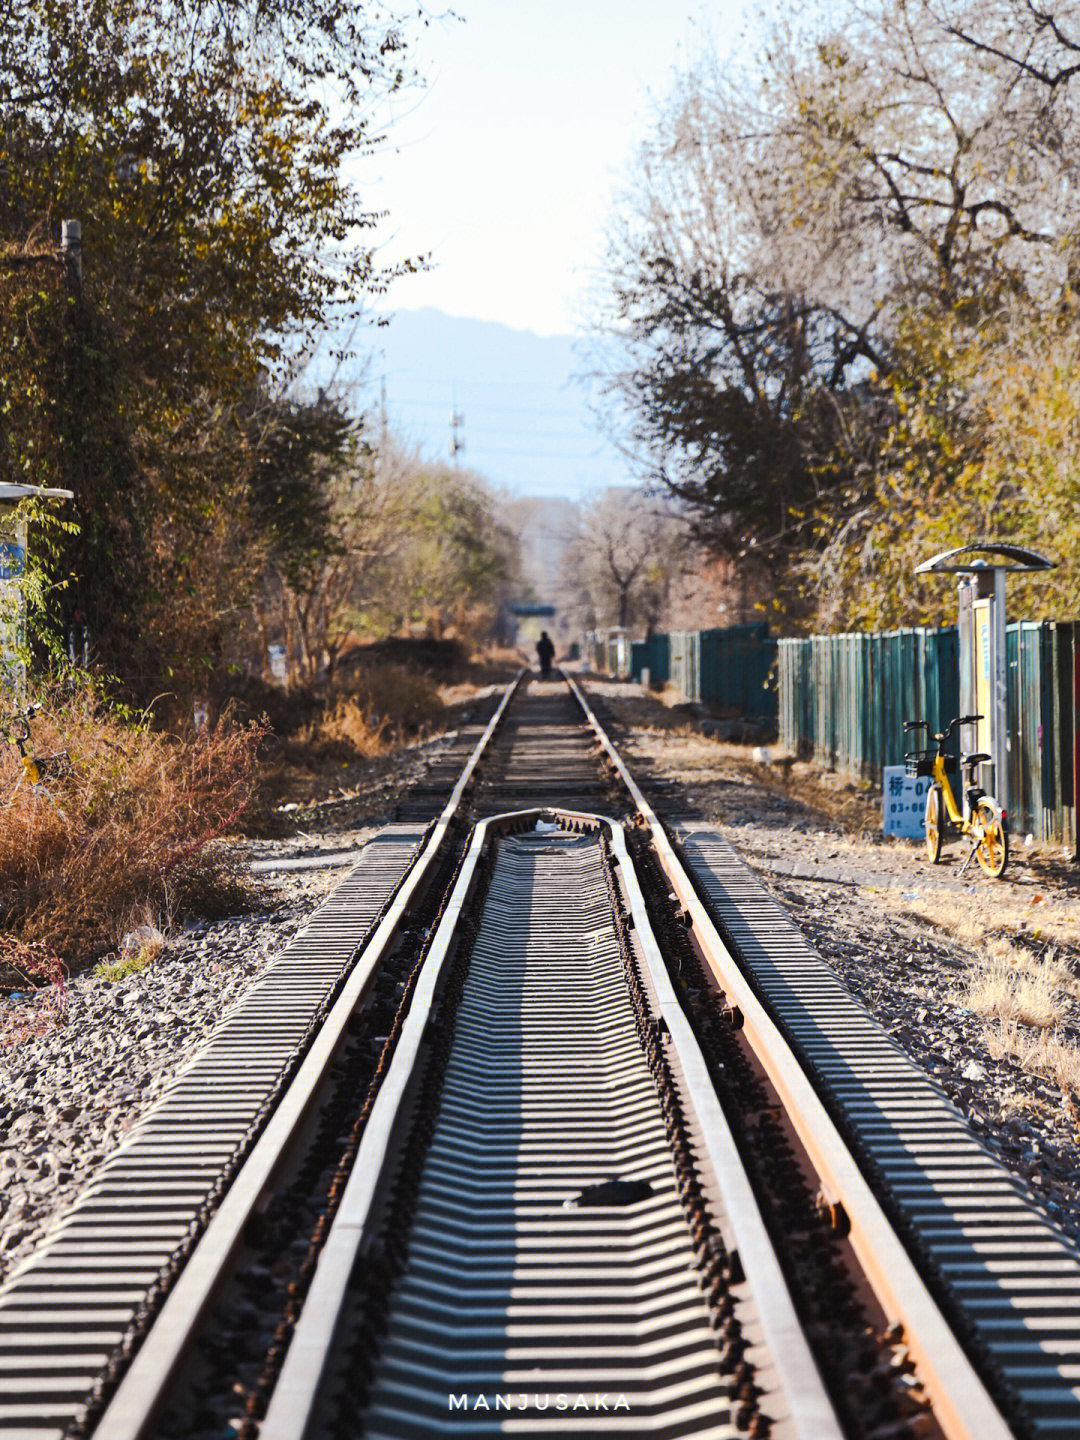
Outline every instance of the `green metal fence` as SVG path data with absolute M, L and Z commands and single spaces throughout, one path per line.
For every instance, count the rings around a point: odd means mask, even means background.
M 775 672 L 777 640 L 769 635 L 768 624 L 762 623 L 700 631 L 700 678 L 701 698 L 737 711 L 740 715 L 775 723 L 779 714 Z
M 957 633 L 954 626 L 939 630 L 909 629 L 873 634 L 850 634 L 779 640 L 778 668 L 780 740 L 796 754 L 843 773 L 879 779 L 882 766 L 901 763 L 905 747 L 903 720 L 925 717 L 936 730 L 959 712 Z M 1020 622 L 1007 628 L 1010 819 L 1014 833 L 1077 844 L 1077 779 L 1080 769 L 1080 622 Z
M 855 775 L 878 776 L 883 765 L 902 763 L 905 746 L 902 725 L 907 718 L 928 718 L 937 726 L 940 717 L 951 718 L 958 702 L 957 632 L 954 626 L 942 630 L 910 629 L 873 634 L 850 634 L 779 640 L 780 739 L 789 749 L 828 768 Z
M 670 637 L 666 634 L 653 634 L 643 641 L 631 643 L 631 675 L 633 679 L 640 680 L 645 669 L 649 671 L 650 685 L 662 685 L 670 679 Z
M 1080 625 L 1075 622 L 1021 622 L 1007 628 L 1009 806 L 1014 832 L 1030 833 L 1038 840 L 1077 840 L 1077 762 L 1080 751 Z
M 778 701 L 775 679 L 776 640 L 769 636 L 767 623 L 761 623 L 695 631 L 678 631 L 652 637 L 631 647 L 631 677 L 638 680 L 646 667 L 652 684 L 670 681 L 690 700 L 710 703 L 738 712 L 741 716 L 776 722 Z

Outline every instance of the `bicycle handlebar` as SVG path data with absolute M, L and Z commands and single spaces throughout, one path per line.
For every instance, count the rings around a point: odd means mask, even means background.
M 964 725 L 975 723 L 985 718 L 981 715 L 971 715 L 953 718 L 949 723 L 944 732 L 934 732 L 933 737 L 940 745 L 950 738 L 954 730 Z M 903 730 L 905 734 L 920 730 L 929 730 L 929 722 L 925 721 L 908 720 L 903 722 Z
M 41 710 L 42 706 L 38 703 L 31 703 L 21 712 L 16 711 L 0 718 L 0 737 L 16 743 L 24 742 L 30 739 L 31 732 L 30 723 Z
M 964 725 L 971 724 L 983 719 L 983 715 L 971 715 L 963 717 L 956 717 L 949 724 L 944 732 L 934 734 L 935 740 L 942 744 L 950 738 L 954 730 Z

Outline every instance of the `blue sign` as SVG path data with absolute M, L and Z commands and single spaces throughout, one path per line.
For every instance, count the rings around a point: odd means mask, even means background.
M 25 547 L 14 542 L 0 542 L 0 580 L 11 580 L 18 579 L 23 574 L 25 567 Z
M 931 784 L 931 777 L 922 776 L 915 778 L 907 775 L 905 766 L 885 766 L 883 770 L 883 834 L 894 835 L 920 839 L 925 837 L 925 818 L 926 796 Z

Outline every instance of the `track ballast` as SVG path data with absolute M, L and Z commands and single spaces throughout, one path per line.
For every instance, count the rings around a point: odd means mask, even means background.
M 240 1436 L 240 1440 L 513 1433 L 838 1437 L 1057 1440 L 1080 1433 L 1080 1261 L 923 1078 L 948 1134 L 940 1144 L 920 1121 L 916 1147 L 883 1122 L 915 1082 L 890 1044 L 884 1073 L 860 1080 L 853 1067 L 883 1043 L 875 1025 L 847 999 L 817 1013 L 825 969 L 732 853 L 692 824 L 661 826 L 578 692 L 556 681 L 508 695 L 461 773 L 473 736 L 463 735 L 309 925 L 130 1136 L 43 1248 L 0 1293 L 0 1434 L 24 1439 Z M 797 1271 L 809 1247 L 831 1257 L 810 1284 L 837 1296 L 835 1334 L 815 1364 L 802 1324 L 821 1347 L 821 1317 Z M 836 1355 L 850 1355 L 866 1381 L 844 1389 Z M 774 946 L 799 954 L 781 981 Z M 630 853 L 650 872 L 646 905 Z M 755 1201 L 731 1129 L 764 1198 Z M 1041 1267 L 1023 1250 L 1037 1234 Z

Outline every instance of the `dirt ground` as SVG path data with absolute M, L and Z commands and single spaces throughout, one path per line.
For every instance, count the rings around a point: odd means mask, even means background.
M 959 874 L 965 851 L 956 840 L 944 850 L 941 864 L 931 867 L 920 842 L 882 838 L 880 792 L 771 753 L 769 764 L 753 758 L 755 747 L 711 739 L 685 705 L 672 707 L 637 686 L 586 679 L 588 692 L 604 702 L 631 770 L 660 814 L 689 816 L 714 822 L 782 903 L 850 990 L 967 1115 L 973 1127 L 1067 1233 L 1080 1241 L 1080 868 L 1062 849 L 1016 844 L 1005 878 L 990 881 L 973 863 Z

